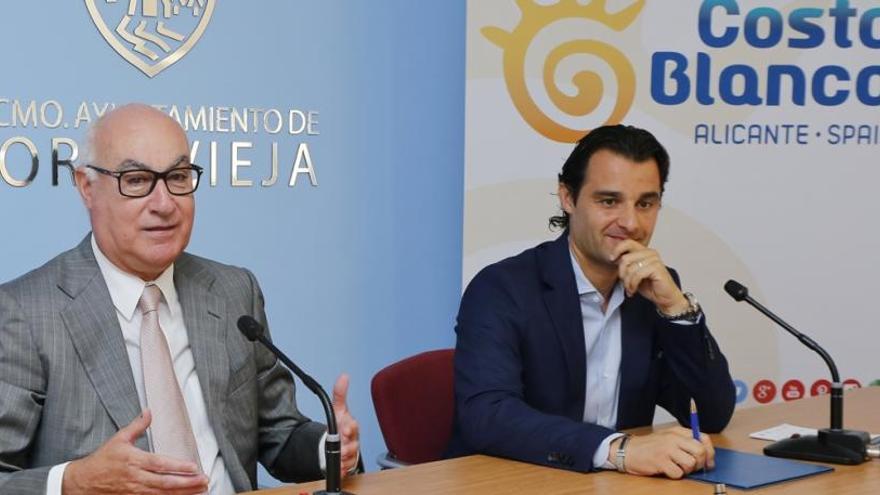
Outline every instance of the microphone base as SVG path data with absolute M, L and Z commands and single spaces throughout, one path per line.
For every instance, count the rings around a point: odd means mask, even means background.
M 863 463 L 867 458 L 867 445 L 871 439 L 868 432 L 842 429 L 820 429 L 817 435 L 808 435 L 782 440 L 769 445 L 763 449 L 765 455 L 775 457 L 848 465 L 855 465 Z

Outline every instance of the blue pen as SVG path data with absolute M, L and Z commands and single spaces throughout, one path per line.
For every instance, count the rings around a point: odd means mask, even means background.
M 699 420 L 695 401 L 691 398 L 690 405 L 690 425 L 692 430 L 693 438 L 698 441 L 701 441 L 700 432 Z
M 692 434 L 694 439 L 699 442 L 701 439 L 700 434 L 700 430 L 698 414 L 696 405 L 694 400 L 691 398 L 690 405 L 690 423 Z M 705 473 L 706 469 L 705 464 L 701 470 Z

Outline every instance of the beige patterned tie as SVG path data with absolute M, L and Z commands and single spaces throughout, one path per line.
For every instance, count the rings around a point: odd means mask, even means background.
M 158 305 L 162 296 L 160 288 L 153 284 L 147 284 L 138 305 L 143 314 L 141 326 L 140 345 L 141 359 L 147 407 L 152 411 L 152 421 L 150 429 L 154 452 L 163 455 L 193 462 L 201 468 L 196 443 L 184 400 L 176 378 L 167 341 L 159 325 L 158 314 Z

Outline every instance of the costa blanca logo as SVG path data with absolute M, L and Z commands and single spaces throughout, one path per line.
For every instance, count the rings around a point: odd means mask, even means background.
M 202 36 L 210 20 L 216 0 L 84 0 L 90 16 L 103 37 L 118 54 L 151 78 L 180 60 L 189 52 Z
M 526 56 L 530 45 L 537 35 L 549 25 L 570 19 L 586 19 L 598 22 L 617 32 L 623 31 L 632 24 L 644 6 L 644 0 L 639 0 L 613 15 L 607 12 L 605 0 L 595 0 L 585 5 L 576 0 L 563 0 L 551 5 L 540 5 L 531 0 L 517 0 L 523 17 L 514 30 L 509 32 L 494 26 L 484 27 L 480 33 L 503 50 L 503 69 L 506 85 L 512 101 L 522 117 L 532 128 L 547 138 L 561 142 L 575 142 L 591 129 L 574 129 L 558 122 L 546 114 L 529 94 L 526 81 Z M 627 57 L 618 49 L 605 42 L 591 39 L 574 39 L 562 43 L 551 50 L 544 61 L 542 79 L 550 100 L 561 112 L 576 118 L 585 117 L 597 109 L 602 101 L 605 85 L 601 76 L 592 70 L 584 69 L 574 75 L 571 82 L 577 89 L 576 95 L 569 95 L 557 86 L 555 76 L 557 69 L 566 58 L 578 55 L 589 55 L 597 57 L 609 66 L 614 73 L 617 97 L 610 115 L 604 123 L 615 124 L 621 122 L 632 105 L 635 93 L 635 73 Z

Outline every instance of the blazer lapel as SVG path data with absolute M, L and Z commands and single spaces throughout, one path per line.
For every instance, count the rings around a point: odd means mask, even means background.
M 70 338 L 92 384 L 115 426 L 119 429 L 127 425 L 141 413 L 141 409 L 123 337 L 108 289 L 99 269 L 90 245 L 89 235 L 64 259 L 58 288 L 71 298 L 70 303 L 60 313 Z M 138 446 L 147 450 L 146 438 L 142 436 L 138 441 Z
M 201 387 L 205 399 L 209 417 L 213 422 L 224 413 L 225 404 L 224 400 L 229 372 L 229 362 L 226 344 L 225 310 L 222 299 L 211 291 L 214 280 L 210 274 L 203 270 L 194 270 L 193 264 L 184 259 L 180 259 L 175 264 L 175 284 L 183 314 L 189 341 Z M 220 425 L 212 424 L 216 432 Z
M 640 416 L 644 410 L 643 385 L 648 373 L 648 368 L 655 357 L 651 355 L 653 344 L 653 305 L 639 295 L 627 299 L 621 307 L 621 326 L 622 352 L 620 370 L 621 375 L 618 405 L 618 417 L 617 424 L 619 428 L 626 428 L 642 424 Z M 650 411 L 654 412 L 652 403 Z
M 234 486 L 239 490 L 252 489 L 250 478 L 238 458 L 237 453 L 227 437 L 228 431 L 225 424 L 226 412 L 226 395 L 229 376 L 229 357 L 226 344 L 228 324 L 226 320 L 225 304 L 222 298 L 213 291 L 214 276 L 197 263 L 193 257 L 184 253 L 175 263 L 175 285 L 183 314 L 189 341 L 207 410 L 208 418 L 217 440 L 221 455 Z
M 574 274 L 571 265 L 567 232 L 551 243 L 543 245 L 538 251 L 538 263 L 545 285 L 543 298 L 564 354 L 568 372 L 568 383 L 570 390 L 577 398 L 576 402 L 578 409 L 568 412 L 578 417 L 582 417 L 585 399 L 586 361 L 583 322 Z

